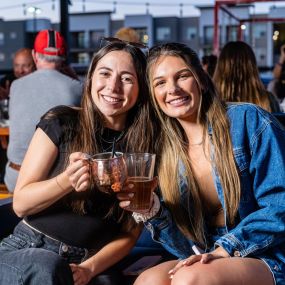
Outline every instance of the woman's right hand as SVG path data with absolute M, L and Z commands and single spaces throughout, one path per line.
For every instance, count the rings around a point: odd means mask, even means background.
M 117 193 L 116 195 L 118 200 L 120 201 L 119 206 L 124 209 L 129 211 L 133 212 L 132 208 L 131 201 L 134 196 L 134 192 L 132 192 L 133 184 L 132 182 L 128 183 L 128 180 L 124 185 L 123 189 L 122 191 Z M 152 192 L 157 188 L 158 184 L 158 177 L 154 177 L 152 180 Z M 150 210 L 135 210 L 136 213 L 144 214 Z M 150 195 L 150 205 L 153 205 L 153 195 Z
M 69 164 L 65 171 L 73 188 L 78 192 L 86 191 L 90 186 L 91 185 L 90 180 L 90 167 L 87 154 L 80 152 L 75 152 L 70 154 L 69 159 Z

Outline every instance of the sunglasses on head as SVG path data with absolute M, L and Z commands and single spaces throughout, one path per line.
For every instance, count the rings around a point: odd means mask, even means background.
M 148 49 L 148 46 L 142 43 L 138 42 L 134 42 L 122 40 L 118 38 L 112 37 L 102 37 L 101 39 L 101 43 L 100 47 L 105 46 L 101 44 L 105 42 L 104 41 L 108 43 L 117 42 L 118 42 L 124 43 L 141 49 Z

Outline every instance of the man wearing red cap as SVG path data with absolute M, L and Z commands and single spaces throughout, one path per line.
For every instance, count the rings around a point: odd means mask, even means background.
M 79 106 L 82 92 L 82 84 L 78 81 L 59 72 L 65 60 L 66 54 L 66 45 L 63 37 L 58 31 L 52 30 L 42 30 L 37 35 L 34 43 L 33 56 L 37 69 L 35 72 L 13 82 L 10 92 L 9 117 L 10 117 L 10 136 L 7 154 L 8 158 L 4 180 L 7 187 L 11 193 L 14 189 L 20 167 L 29 144 L 37 124 L 41 116 L 51 108 L 58 105 Z

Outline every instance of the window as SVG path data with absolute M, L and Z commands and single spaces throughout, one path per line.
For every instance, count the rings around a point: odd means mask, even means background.
M 88 65 L 90 61 L 90 57 L 88 53 L 78 53 L 78 63 L 81 64 Z
M 211 44 L 213 43 L 214 35 L 214 27 L 212 26 L 205 26 L 204 29 L 204 44 Z
M 188 27 L 186 31 L 186 40 L 194 40 L 196 38 L 197 34 L 197 28 L 195 27 Z
M 252 26 L 252 28 L 253 38 L 258 39 L 266 37 L 266 28 L 267 28 L 266 24 L 262 23 L 257 23 L 259 24 L 254 23 Z
M 105 36 L 104 30 L 92 30 L 94 31 L 90 31 L 90 47 L 94 48 L 98 48 L 98 49 L 100 48 L 100 44 L 101 38 Z
M 226 39 L 227 43 L 229 41 L 237 41 L 238 37 L 238 28 L 240 27 L 236 26 L 227 26 L 227 30 Z
M 170 40 L 171 38 L 171 32 L 170 27 L 158 27 L 156 31 L 157 36 L 157 40 L 160 41 Z
M 84 32 L 72 32 L 71 35 L 72 36 L 71 41 L 71 46 L 74 48 L 85 48 L 86 46 L 86 42 L 87 40 Z
M 0 32 L 0 45 L 4 45 L 4 39 L 5 37 L 3 32 Z
M 5 60 L 5 54 L 4 53 L 0 53 L 0 62 L 4 62 Z
M 10 39 L 16 39 L 17 37 L 17 33 L 15 32 L 11 32 L 10 35 Z

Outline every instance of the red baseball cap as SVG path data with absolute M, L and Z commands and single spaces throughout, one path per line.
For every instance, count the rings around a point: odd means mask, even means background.
M 39 53 L 47 55 L 60 56 L 66 56 L 66 45 L 65 41 L 63 37 L 58 31 L 52 30 L 41 30 L 37 35 L 34 44 L 34 50 Z

